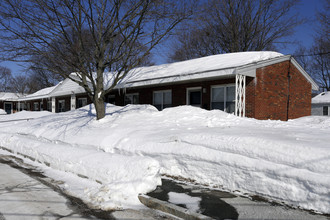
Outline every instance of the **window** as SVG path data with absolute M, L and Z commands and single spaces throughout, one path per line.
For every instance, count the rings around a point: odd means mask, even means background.
M 78 98 L 77 108 L 80 108 L 87 105 L 87 98 Z
M 18 104 L 19 108 L 19 111 L 22 111 L 26 109 L 25 103 L 20 103 Z
M 329 114 L 329 106 L 323 106 L 323 114 L 324 116 L 328 116 Z
M 125 97 L 125 101 L 124 99 L 125 105 L 130 104 L 139 104 L 139 97 L 138 93 L 133 93 L 135 94 L 126 94 Z
M 43 102 L 40 102 L 40 111 L 43 111 Z
M 58 103 L 58 112 L 65 112 L 65 100 L 59 100 Z
M 47 111 L 53 112 L 52 111 L 52 101 L 47 101 Z
M 187 88 L 187 104 L 190 105 L 198 107 L 201 107 L 202 98 L 201 87 L 198 87 L 194 88 Z
M 38 111 L 39 109 L 39 103 L 38 102 L 34 102 L 34 111 Z
M 27 110 L 30 111 L 31 110 L 31 106 L 30 103 L 27 103 Z
M 235 110 L 235 86 L 231 85 L 228 85 L 224 86 L 215 86 L 211 88 L 211 109 L 219 109 L 229 113 L 233 113 Z
M 12 112 L 12 103 L 7 102 L 7 104 L 5 101 L 4 106 L 4 110 L 5 110 L 7 114 L 11 114 Z
M 172 103 L 172 94 L 171 90 L 167 90 L 165 91 L 155 91 L 153 94 L 153 105 L 159 110 L 163 110 L 164 108 L 171 107 Z

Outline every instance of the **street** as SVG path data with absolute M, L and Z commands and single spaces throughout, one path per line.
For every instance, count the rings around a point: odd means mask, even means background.
M 134 210 L 112 211 L 114 212 L 91 209 L 79 199 L 68 196 L 52 185 L 47 183 L 51 180 L 42 174 L 32 169 L 24 168 L 13 162 L 13 157 L 8 157 L 0 154 L 0 220 L 31 220 L 35 219 L 60 220 L 74 220 L 97 219 L 169 219 L 173 219 L 173 217 L 169 217 L 164 213 L 152 210 L 147 208 L 143 210 Z
M 0 174 L 2 178 L 0 180 L 0 219 L 12 220 L 17 219 L 61 219 L 65 220 L 72 219 L 96 219 L 90 216 L 83 216 L 77 212 L 79 211 L 71 207 L 69 201 L 62 195 L 61 195 L 53 189 L 43 184 L 37 180 L 6 164 L 0 163 Z
M 56 187 L 56 183 L 50 184 L 52 180 L 36 170 L 21 162 L 17 163 L 19 159 L 12 157 L 0 155 L 0 220 L 33 219 L 62 219 L 60 220 L 98 219 L 178 219 L 175 217 L 153 209 L 134 210 L 130 209 L 121 211 L 106 211 L 91 209 L 79 199 L 64 194 L 61 190 Z M 177 199 L 171 203 L 187 208 L 191 201 L 197 201 L 200 205 L 193 205 L 195 211 L 215 219 L 305 219 L 326 220 L 330 218 L 320 215 L 315 215 L 308 212 L 270 203 L 265 201 L 251 201 L 250 199 L 223 192 L 177 182 L 167 179 L 162 179 L 162 185 L 148 195 L 164 201 L 169 201 L 170 196 L 176 195 Z

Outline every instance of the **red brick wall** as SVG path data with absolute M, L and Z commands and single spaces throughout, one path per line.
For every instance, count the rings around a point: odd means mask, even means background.
M 246 117 L 254 118 L 255 116 L 255 107 L 256 91 L 256 87 L 255 82 L 256 82 L 255 78 L 251 77 L 246 77 L 246 96 L 245 107 L 245 111 Z
M 290 94 L 289 105 L 288 118 L 291 119 L 297 118 L 299 117 L 311 115 L 311 93 L 312 89 L 311 85 L 308 81 L 299 71 L 295 66 L 291 64 L 290 67 L 290 73 L 291 77 L 290 82 Z
M 258 119 L 263 119 L 284 120 L 296 118 L 308 115 L 310 115 L 311 109 L 311 85 L 299 71 L 288 61 L 283 62 L 257 69 L 255 83 L 255 106 L 254 117 Z

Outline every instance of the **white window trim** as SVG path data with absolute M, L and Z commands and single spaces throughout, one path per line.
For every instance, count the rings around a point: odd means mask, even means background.
M 190 105 L 189 92 L 194 91 L 200 91 L 201 95 L 200 100 L 201 98 L 201 103 L 200 108 L 202 105 L 202 100 L 203 102 L 202 97 L 202 91 L 203 93 L 202 88 L 201 86 L 199 87 L 192 87 L 186 88 L 186 105 Z
M 163 97 L 164 93 L 169 92 L 171 93 L 171 106 L 172 104 L 172 90 L 170 89 L 168 90 L 159 90 L 153 91 L 153 105 L 155 105 L 154 100 L 154 94 L 157 93 L 162 93 L 162 97 L 161 110 L 165 109 L 164 108 L 164 102 L 162 101 L 164 101 Z
M 41 107 L 39 105 L 41 104 L 38 102 L 34 102 L 33 105 L 33 111 L 40 111 L 39 107 Z M 36 110 L 35 106 L 38 106 L 38 110 Z
M 220 88 L 224 87 L 222 88 L 231 87 L 235 87 L 237 86 L 233 83 L 229 84 L 225 84 L 217 85 L 213 85 L 211 86 L 210 99 L 210 109 L 213 110 L 212 103 L 213 92 L 212 91 L 213 88 Z M 227 100 L 226 99 L 227 95 L 227 91 L 228 90 L 224 89 L 224 99 L 225 97 L 224 104 L 224 112 L 226 109 L 226 104 Z M 236 99 L 233 101 L 236 102 Z

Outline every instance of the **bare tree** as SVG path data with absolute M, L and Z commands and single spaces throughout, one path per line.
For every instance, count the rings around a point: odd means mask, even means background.
M 12 78 L 10 82 L 11 91 L 14 92 L 22 94 L 27 94 L 32 92 L 35 92 L 31 90 L 31 86 L 35 85 L 34 84 L 34 83 L 28 76 L 24 75 L 19 75 L 12 77 Z
M 295 53 L 295 57 L 297 61 L 301 64 L 303 68 L 307 70 L 318 84 L 321 90 L 326 91 L 330 91 L 330 74 L 329 70 L 330 62 L 330 21 L 329 23 L 330 0 L 325 0 L 323 10 L 317 12 L 317 20 L 319 24 L 316 27 L 316 33 L 314 37 L 314 41 L 313 45 L 309 48 L 300 47 Z
M 104 98 L 124 78 L 131 69 L 140 65 L 150 53 L 153 48 L 179 23 L 187 17 L 187 5 L 184 1 L 160 0 L 67 0 L 5 0 L 0 3 L 1 47 L 6 59 L 11 60 L 31 62 L 31 57 L 37 56 L 42 57 L 48 62 L 47 70 L 51 71 L 66 77 L 69 72 L 76 72 L 76 77 L 69 75 L 68 77 L 82 86 L 93 101 L 96 109 L 97 120 L 105 116 Z M 112 72 L 112 82 L 109 87 L 105 87 L 104 72 Z
M 0 92 L 11 92 L 11 84 L 12 76 L 11 71 L 10 69 L 6 67 L 0 66 Z
M 317 30 L 317 34 L 314 38 L 314 44 L 311 49 L 311 53 L 314 55 L 313 58 L 311 70 L 314 78 L 319 85 L 322 90 L 330 91 L 330 74 L 329 70 L 330 66 L 330 12 L 330 0 L 325 0 L 323 9 L 317 13 L 317 18 L 320 24 Z
M 196 22 L 186 30 L 180 31 L 178 39 L 178 45 L 174 46 L 177 48 L 171 58 L 174 61 L 197 57 L 222 53 L 227 53 L 245 51 L 252 51 L 273 50 L 279 45 L 283 46 L 288 43 L 293 43 L 286 40 L 286 37 L 291 35 L 296 27 L 305 21 L 295 13 L 291 9 L 296 6 L 299 1 L 287 0 L 279 1 L 275 0 L 211 0 L 204 5 L 204 9 L 196 19 Z

